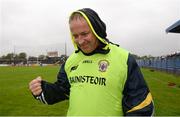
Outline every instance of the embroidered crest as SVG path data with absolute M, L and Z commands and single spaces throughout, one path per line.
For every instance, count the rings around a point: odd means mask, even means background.
M 106 60 L 100 60 L 98 64 L 99 66 L 99 71 L 104 72 L 106 71 L 108 66 L 109 66 L 109 62 Z

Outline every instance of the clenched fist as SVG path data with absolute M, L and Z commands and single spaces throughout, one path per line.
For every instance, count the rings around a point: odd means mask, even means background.
M 30 90 L 33 94 L 33 95 L 37 96 L 41 94 L 42 90 L 41 85 L 42 78 L 40 76 L 30 82 L 29 84 L 29 88 Z

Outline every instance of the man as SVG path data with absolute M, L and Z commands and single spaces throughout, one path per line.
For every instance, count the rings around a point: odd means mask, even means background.
M 137 116 L 148 116 L 152 115 L 153 111 L 153 106 L 152 97 L 148 87 L 137 64 L 135 60 L 129 52 L 121 48 L 117 45 L 110 42 L 106 37 L 106 25 L 100 18 L 96 12 L 89 8 L 85 8 L 79 10 L 72 13 L 69 20 L 70 29 L 73 43 L 75 48 L 75 52 L 68 58 L 66 62 L 62 65 L 55 83 L 49 83 L 43 80 L 39 77 L 33 80 L 29 83 L 29 87 L 32 93 L 36 98 L 44 103 L 49 104 L 53 104 L 66 99 L 69 99 L 69 107 L 67 115 L 88 116 L 123 116 L 121 115 L 130 116 L 130 115 Z

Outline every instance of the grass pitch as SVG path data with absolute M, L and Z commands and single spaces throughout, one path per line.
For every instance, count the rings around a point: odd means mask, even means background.
M 142 69 L 143 74 L 149 87 L 153 97 L 155 106 L 155 115 L 158 116 L 180 116 L 180 80 L 180 76 L 174 76 L 174 75 L 163 72 L 157 71 L 151 72 L 151 70 L 147 69 Z M 176 84 L 172 86 L 171 85 L 171 84 Z
M 30 81 L 38 76 L 42 76 L 43 79 L 48 81 L 53 82 L 56 80 L 56 76 L 58 72 L 59 68 L 58 66 L 50 66 L 46 67 L 0 67 L 0 115 L 3 116 L 30 116 L 37 116 L 42 115 L 40 116 L 53 115 L 53 116 L 60 115 L 66 115 L 66 113 L 68 106 L 68 101 L 64 101 L 56 104 L 54 105 L 47 105 L 43 104 L 38 101 L 35 100 L 31 94 L 28 88 L 28 85 Z
M 43 79 L 53 83 L 56 79 L 57 74 L 59 70 L 59 66 L 47 66 L 45 67 L 0 67 L 0 116 L 62 116 L 66 115 L 67 110 L 68 106 L 68 101 L 64 101 L 56 104 L 54 105 L 46 105 L 39 102 L 34 99 L 31 94 L 28 88 L 28 85 L 30 81 L 38 76 L 42 76 Z M 165 73 L 156 71 L 152 72 L 148 69 L 142 69 L 142 71 L 150 89 L 153 96 L 155 107 L 155 115 L 158 116 L 166 116 L 170 115 L 173 116 L 180 115 L 180 108 L 179 104 L 180 100 L 180 77 L 174 76 L 170 74 Z M 175 85 L 173 86 L 169 86 L 170 83 L 175 83 Z

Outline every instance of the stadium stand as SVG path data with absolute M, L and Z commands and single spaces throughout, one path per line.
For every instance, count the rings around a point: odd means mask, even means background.
M 174 23 L 174 24 L 170 26 L 166 29 L 166 33 L 170 33 L 168 32 L 173 33 L 180 33 L 180 20 Z

